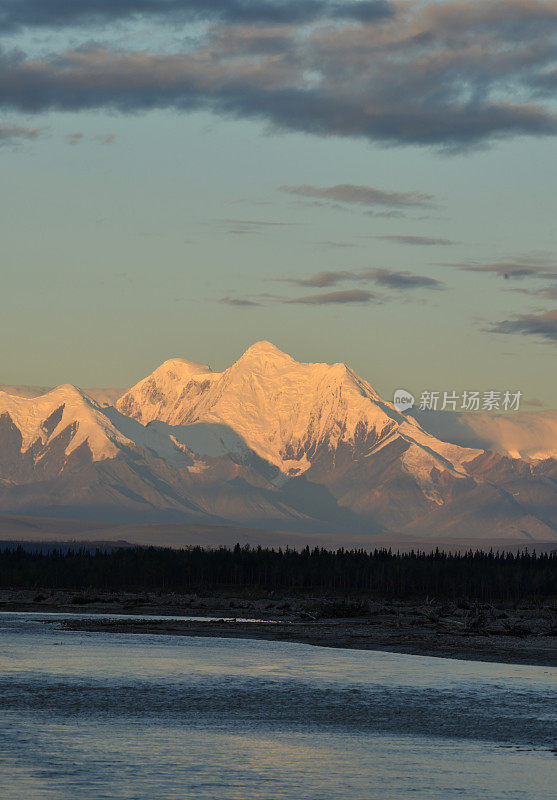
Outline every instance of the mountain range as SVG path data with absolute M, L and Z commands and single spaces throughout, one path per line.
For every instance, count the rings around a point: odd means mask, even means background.
M 555 430 L 553 417 L 543 417 L 544 433 L 532 435 L 533 421 L 522 427 L 511 414 L 499 423 L 516 444 L 507 453 L 485 448 L 487 423 L 477 423 L 473 446 L 466 446 L 452 435 L 444 436 L 440 419 L 397 410 L 345 364 L 300 363 L 268 342 L 257 342 L 223 373 L 184 359 L 171 359 L 126 392 L 85 392 L 67 384 L 48 391 L 21 388 L 0 392 L 0 514 L 124 523 L 186 523 L 245 526 L 257 529 L 352 535 L 457 538 L 492 540 L 557 541 L 557 454 L 547 433 Z

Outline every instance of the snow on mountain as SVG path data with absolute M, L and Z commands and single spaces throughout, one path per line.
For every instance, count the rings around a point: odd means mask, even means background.
M 68 457 L 86 442 L 93 461 L 101 461 L 115 458 L 122 454 L 122 448 L 136 448 L 148 456 L 159 458 L 172 468 L 200 470 L 193 453 L 211 457 L 220 457 L 232 451 L 241 452 L 241 442 L 228 430 L 225 436 L 213 429 L 206 430 L 205 425 L 170 426 L 163 422 L 155 421 L 145 426 L 135 420 L 121 414 L 113 407 L 101 405 L 69 384 L 61 386 L 35 398 L 15 396 L 0 391 L 0 419 L 6 414 L 21 435 L 21 454 L 32 453 L 35 458 L 42 458 L 49 447 L 65 432 L 70 433 L 64 452 Z
M 53 387 L 49 386 L 28 385 L 16 384 L 0 384 L 0 391 L 9 395 L 23 397 L 28 397 L 28 398 L 40 396 L 51 391 Z
M 556 538 L 557 460 L 510 459 L 477 446 L 464 447 L 428 432 L 428 425 L 400 412 L 344 364 L 300 363 L 268 342 L 257 342 L 224 372 L 214 372 L 207 366 L 177 358 L 169 360 L 119 398 L 116 407 L 100 403 L 69 384 L 31 398 L 0 392 L 0 512 L 159 522 L 164 520 L 246 525 L 283 530 L 383 533 L 546 539 Z
M 114 405 L 126 390 L 122 388 L 78 388 L 79 391 L 103 406 Z M 0 391 L 9 395 L 30 398 L 37 397 L 48 393 L 52 391 L 53 387 L 25 385 L 7 384 L 0 384 Z
M 311 467 L 312 458 L 321 446 L 333 451 L 344 443 L 363 450 L 368 457 L 400 436 L 409 446 L 403 458 L 404 467 L 414 476 L 426 493 L 432 491 L 430 474 L 433 467 L 449 471 L 456 476 L 466 475 L 462 464 L 475 458 L 481 451 L 444 443 L 429 434 L 414 420 L 399 413 L 393 405 L 381 399 L 370 384 L 360 378 L 345 364 L 299 363 L 269 342 L 263 341 L 253 345 L 229 368 L 221 373 L 210 372 L 209 368 L 177 359 L 165 362 L 155 372 L 128 391 L 116 404 L 119 411 L 145 424 L 157 420 L 173 425 L 188 426 L 195 424 L 218 425 L 237 434 L 237 444 L 242 442 L 262 459 L 278 468 L 284 476 L 292 477 L 303 474 Z
M 213 373 L 209 367 L 179 358 L 175 358 L 166 361 L 151 374 L 122 396 L 116 404 L 118 410 L 144 424 L 156 419 L 180 425 L 179 410 L 191 394 L 192 399 L 210 383 L 220 378 L 220 373 Z
M 72 385 L 66 384 L 34 398 L 23 397 L 0 392 L 0 418 L 7 414 L 22 436 L 21 449 L 23 454 L 39 443 L 44 449 L 64 431 L 71 429 L 72 435 L 65 449 L 67 457 L 85 443 L 89 446 L 94 462 L 115 457 L 122 445 L 132 445 L 113 425 L 96 402 L 82 393 Z

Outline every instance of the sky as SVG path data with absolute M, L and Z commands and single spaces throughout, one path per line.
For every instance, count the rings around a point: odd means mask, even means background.
M 267 339 L 301 361 L 347 362 L 387 398 L 399 387 L 418 395 L 425 390 L 520 390 L 532 409 L 557 407 L 556 104 L 557 2 L 529 0 L 478 0 L 434 2 L 291 0 L 0 0 L 0 230 L 1 234 L 0 383 L 128 387 L 170 357 L 184 357 L 223 370 L 256 340 Z

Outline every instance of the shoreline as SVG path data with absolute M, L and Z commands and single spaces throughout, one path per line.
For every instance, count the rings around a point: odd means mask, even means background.
M 462 636 L 440 635 L 418 629 L 413 636 L 395 629 L 374 629 L 365 621 L 350 620 L 303 622 L 268 621 L 264 623 L 221 620 L 216 617 L 214 621 L 142 620 L 113 620 L 102 618 L 95 620 L 90 618 L 64 621 L 60 626 L 65 630 L 128 634 L 154 634 L 217 638 L 237 638 L 308 644 L 313 646 L 399 653 L 413 655 L 499 663 L 518 664 L 537 666 L 557 666 L 557 642 L 554 637 L 533 637 L 478 636 L 470 635 Z
M 300 643 L 324 647 L 393 652 L 406 654 L 477 661 L 557 667 L 557 609 L 553 603 L 489 604 L 424 601 L 366 600 L 363 615 L 357 606 L 343 599 L 303 596 L 259 597 L 144 595 L 125 593 L 86 597 L 83 593 L 61 592 L 41 593 L 34 590 L 0 590 L 0 612 L 59 613 L 71 615 L 69 619 L 48 623 L 60 625 L 64 630 L 111 633 L 191 636 L 217 638 L 238 638 Z M 113 614 L 125 615 L 127 619 L 110 619 Z M 187 620 L 177 620 L 170 617 L 192 617 Z M 341 616 L 346 609 L 352 612 L 350 616 Z M 163 619 L 147 619 L 158 615 Z

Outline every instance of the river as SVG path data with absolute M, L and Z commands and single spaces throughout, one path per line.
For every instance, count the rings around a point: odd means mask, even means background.
M 281 800 L 448 800 L 455 798 L 502 800 L 548 800 L 555 796 L 557 699 L 557 668 L 464 661 L 380 652 L 334 649 L 267 641 L 64 631 L 57 626 L 58 617 L 46 614 L 4 613 L 0 615 L 0 796 L 5 800 Z

